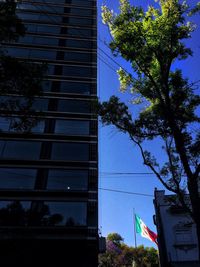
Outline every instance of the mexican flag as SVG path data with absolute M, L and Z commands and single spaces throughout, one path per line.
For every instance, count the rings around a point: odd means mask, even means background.
M 136 233 L 142 234 L 141 235 L 141 236 L 150 240 L 151 241 L 156 243 L 157 245 L 157 234 L 151 231 L 144 223 L 139 216 L 135 214 L 135 223 Z

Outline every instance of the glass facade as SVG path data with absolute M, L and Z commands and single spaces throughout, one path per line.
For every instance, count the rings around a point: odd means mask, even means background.
M 93 240 L 97 248 L 98 218 L 97 188 L 98 184 L 97 120 L 93 111 L 93 103 L 96 98 L 97 61 L 96 20 L 96 0 L 40 0 L 26 1 L 22 0 L 17 5 L 17 14 L 22 20 L 26 28 L 26 34 L 17 41 L 3 44 L 4 51 L 11 56 L 38 64 L 47 64 L 47 72 L 43 82 L 42 95 L 34 97 L 32 109 L 28 117 L 30 122 L 33 118 L 36 122 L 28 128 L 15 126 L 26 120 L 24 114 L 16 107 L 8 114 L 3 103 L 15 101 L 23 104 L 27 100 L 21 95 L 6 95 L 0 96 L 1 115 L 0 120 L 0 191 L 4 195 L 0 195 L 0 226 L 18 227 L 57 228 L 65 229 L 64 235 L 67 240 L 77 240 L 77 247 L 79 240 Z M 68 227 L 80 232 L 72 232 L 68 235 Z M 88 227 L 93 228 L 93 234 L 89 234 Z M 54 232 L 50 232 L 48 238 L 52 238 Z
M 50 201 L 46 202 L 42 201 L 21 201 L 15 200 L 13 201 L 0 201 L 0 226 L 52 226 L 85 226 L 87 221 L 87 203 L 81 202 L 56 202 Z

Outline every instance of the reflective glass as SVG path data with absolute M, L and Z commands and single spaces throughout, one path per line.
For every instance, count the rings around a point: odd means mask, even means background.
M 24 37 L 19 38 L 19 42 L 21 43 L 30 44 L 37 44 L 46 45 L 50 46 L 50 45 L 54 46 L 58 46 L 59 42 L 59 39 L 57 38 L 46 38 L 35 36 L 29 35 L 27 35 Z
M 82 37 L 86 37 L 89 38 L 94 36 L 96 32 L 95 30 L 90 29 L 74 28 L 52 25 L 44 25 L 40 24 L 36 25 L 37 24 L 31 24 L 27 23 L 25 24 L 27 31 L 27 32 L 38 33 L 42 33 L 57 34 L 61 34 L 61 28 L 62 30 L 62 36 L 67 35 Z
M 56 170 L 49 170 L 48 180 L 47 185 L 47 189 L 52 190 L 68 190 L 66 191 L 73 190 L 87 190 L 88 186 L 88 171 L 84 170 L 58 170 L 54 169 Z
M 22 201 L 14 200 L 12 201 L 0 201 L 0 225 L 3 226 L 52 226 L 65 226 L 69 227 L 78 226 L 85 226 L 87 223 L 87 202 L 58 202 L 28 201 Z
M 63 17 L 61 16 L 51 15 L 51 16 L 47 13 L 48 14 L 36 13 L 32 13 L 20 11 L 19 10 L 16 12 L 19 17 L 24 20 L 28 20 L 44 22 L 53 23 L 61 23 L 63 19 Z
M 10 129 L 10 122 L 9 118 L 0 117 L 0 132 L 3 131 L 9 131 Z
M 35 49 L 20 48 L 8 47 L 6 50 L 10 56 L 21 57 L 31 58 L 42 59 L 56 59 L 56 51 L 45 50 Z
M 56 13 L 65 14 L 63 13 L 68 14 L 86 16 L 90 16 L 94 14 L 94 11 L 91 9 L 83 9 L 72 7 L 68 8 L 70 7 L 59 6 L 51 5 L 47 5 L 41 4 L 43 5 L 37 5 L 37 6 L 33 4 L 27 3 L 20 3 L 17 5 L 17 9 L 24 10 L 30 10 L 46 12 L 53 13 L 58 14 Z
M 56 160 L 60 160 L 79 161 L 85 161 L 89 160 L 89 144 L 77 143 L 53 143 L 52 148 L 52 152 L 51 159 Z
M 31 169 L 11 168 L 0 168 L 0 189 L 34 189 L 36 174 L 37 171 L 35 169 Z
M 40 156 L 40 154 L 41 142 L 37 142 L 19 141 L 0 141 L 0 158 L 3 159 L 15 159 L 34 160 L 38 160 Z
M 77 120 L 79 121 L 73 120 L 56 120 L 55 129 L 55 133 L 63 134 L 68 135 L 89 135 L 90 127 L 90 122 L 88 121 L 83 121 Z
M 88 101 L 83 101 L 67 100 L 59 100 L 58 103 L 58 111 L 65 112 L 82 113 L 90 113 L 90 102 Z
M 21 129 L 19 128 L 16 129 L 16 128 L 17 127 L 13 128 L 13 124 L 17 123 L 19 124 L 21 123 L 21 119 L 18 117 L 9 117 L 3 118 L 5 117 L 0 117 L 0 131 L 18 132 L 22 132 L 24 131 L 23 126 Z M 35 133 L 42 133 L 44 131 L 44 127 L 45 125 L 43 120 L 39 120 L 35 126 L 31 129 L 30 128 L 30 132 Z M 23 121 L 23 118 L 22 119 Z M 25 125 L 26 127 L 26 124 Z
M 42 83 L 42 88 L 44 92 L 50 92 L 51 91 L 52 81 L 46 80 L 45 79 Z M 54 72 L 54 66 L 50 65 L 48 65 L 48 70 L 51 66 L 53 69 Z M 50 69 L 48 72 L 49 76 L 50 74 L 49 75 Z
M 80 6 L 83 5 L 81 6 L 86 6 L 91 7 L 95 6 L 96 2 L 97 1 L 87 0 L 57 0 L 56 3 L 63 4 L 67 3 Z M 55 0 L 46 0 L 46 3 L 55 3 Z M 43 3 L 43 1 L 41 0 L 35 0 L 33 1 Z
M 64 66 L 63 69 L 63 75 L 65 76 L 86 77 L 90 77 L 92 76 L 94 71 L 92 70 L 95 70 L 91 67 L 83 67 L 77 66 L 79 67 L 73 66 Z
M 45 203 L 48 207 L 49 211 L 49 215 L 46 216 L 47 221 L 52 222 L 50 225 L 52 224 L 56 226 L 69 226 L 67 227 L 76 226 L 83 226 L 87 224 L 87 205 L 86 203 L 78 202 L 45 202 Z
M 31 202 L 29 201 L 21 201 L 15 200 L 13 201 L 0 201 L 0 225 L 3 226 L 23 226 L 28 225 L 28 214 L 30 214 Z
M 67 18 L 63 18 L 63 20 L 64 22 L 70 24 L 68 25 L 72 25 L 87 26 L 85 25 L 90 26 L 94 25 L 95 21 L 96 20 L 91 19 L 81 18 L 69 17 L 65 17 Z
M 70 61 L 81 62 L 91 62 L 93 59 L 94 55 L 92 53 L 88 53 L 72 52 L 65 52 L 64 56 L 64 60 Z
M 34 103 L 33 101 L 32 109 L 34 109 L 36 111 L 44 111 L 48 109 L 48 99 L 40 98 L 35 98 Z
M 91 90 L 92 85 L 91 83 L 87 83 L 71 82 L 64 82 L 64 81 L 60 83 L 60 91 L 62 92 L 76 94 L 82 94 L 89 95 Z
M 30 24 L 26 24 L 28 23 L 25 24 L 27 31 L 27 32 L 38 33 L 47 33 L 56 34 L 60 34 L 61 28 L 60 26 L 48 25 L 44 25 Z

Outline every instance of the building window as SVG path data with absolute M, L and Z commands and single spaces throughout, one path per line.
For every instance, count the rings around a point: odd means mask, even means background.
M 60 87 L 60 91 L 66 93 L 78 94 L 89 95 L 92 87 L 92 84 L 88 83 L 69 82 L 63 82 L 65 81 L 61 82 Z
M 33 169 L 29 169 L 13 168 L 0 168 L 0 189 L 34 189 L 35 182 L 37 170 Z
M 89 121 L 71 120 L 56 120 L 55 129 L 55 133 L 70 135 L 89 135 L 90 129 L 90 123 Z
M 86 191 L 88 187 L 88 171 L 86 170 L 56 170 L 50 169 L 49 172 L 47 185 L 47 189 L 50 190 L 67 190 L 65 191 L 73 190 L 77 190 Z
M 89 144 L 77 143 L 53 143 L 52 148 L 52 152 L 51 159 L 56 160 L 60 160 L 79 161 L 85 161 L 89 160 Z
M 77 62 L 92 62 L 93 60 L 93 55 L 92 53 L 88 53 L 74 52 L 65 52 L 64 56 L 64 60 L 68 61 Z
M 3 159 L 13 159 L 34 160 L 38 160 L 40 156 L 40 154 L 41 142 L 20 141 L 2 141 L 4 140 L 0 141 L 0 158 Z
M 48 208 L 49 213 L 50 214 L 46 216 L 47 224 L 52 224 L 51 221 L 53 221 L 53 225 L 58 226 L 66 226 L 70 227 L 77 226 L 85 226 L 87 223 L 87 203 L 79 202 L 45 202 Z M 44 223 L 45 225 L 45 221 L 44 219 Z
M 83 101 L 67 100 L 59 100 L 58 103 L 58 111 L 62 112 L 66 112 L 81 113 L 90 113 L 90 102 L 88 101 Z
M 51 25 L 33 24 L 27 23 L 25 25 L 27 29 L 27 32 L 36 33 L 40 33 L 40 34 L 44 33 L 46 34 L 48 33 L 52 35 L 55 34 L 59 35 L 62 34 L 62 36 L 67 35 L 75 36 L 81 38 L 79 37 L 84 37 L 88 38 L 92 37 L 96 35 L 96 30 L 92 29 L 78 29 L 71 27 L 67 27 Z
M 96 2 L 97 1 L 87 0 L 57 0 L 57 2 L 56 3 L 63 4 L 67 3 L 80 6 L 94 6 Z M 42 0 L 34 0 L 34 2 L 36 2 L 45 3 Z M 55 0 L 48 0 L 49 3 L 53 3 L 55 4 Z
M 0 226 L 65 226 L 69 227 L 76 226 L 85 226 L 87 222 L 87 202 L 58 202 L 28 201 L 23 201 L 15 200 L 13 201 L 0 201 Z

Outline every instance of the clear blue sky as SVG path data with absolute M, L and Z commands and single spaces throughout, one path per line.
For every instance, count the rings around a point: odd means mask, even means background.
M 119 176 L 106 174 L 105 172 L 124 172 L 145 173 L 151 171 L 143 166 L 141 157 L 136 147 L 129 141 L 128 136 L 120 133 L 113 127 L 102 127 L 100 124 L 99 131 L 99 187 L 104 188 L 128 191 L 153 195 L 155 186 L 159 189 L 164 189 L 154 175 L 125 175 Z M 112 232 L 116 232 L 120 234 L 128 245 L 134 245 L 134 237 L 133 208 L 151 230 L 156 231 L 152 217 L 154 213 L 153 197 L 138 196 L 99 190 L 99 225 L 104 236 Z M 118 92 L 119 86 L 118 78 L 114 70 L 118 70 L 118 66 L 110 59 L 99 50 L 98 75 L 98 86 L 99 96 L 101 100 L 105 100 L 114 94 L 119 96 L 127 102 L 129 97 Z M 196 31 L 193 35 L 193 39 L 187 42 L 193 49 L 194 53 L 193 57 L 183 62 L 178 63 L 176 66 L 182 69 L 184 74 L 188 76 L 192 82 L 200 79 L 200 30 L 198 27 Z M 111 9 L 117 10 L 119 0 L 106 0 L 108 1 L 98 0 L 98 25 L 99 29 L 98 34 L 98 38 L 99 47 L 105 51 L 109 55 L 113 58 L 108 48 L 103 42 L 109 43 L 110 37 L 107 27 L 101 23 L 100 7 L 102 3 L 106 3 Z M 132 0 L 133 4 L 146 6 L 155 2 L 151 0 Z M 153 243 L 137 235 L 137 243 L 147 246 L 154 246 Z M 122 59 L 118 57 L 114 58 L 121 66 L 130 71 L 129 64 Z M 153 147 L 156 155 L 160 155 L 159 144 L 154 142 Z M 195 16 L 195 20 L 197 24 L 200 16 Z M 191 3 L 195 3 L 199 1 L 188 1 Z

